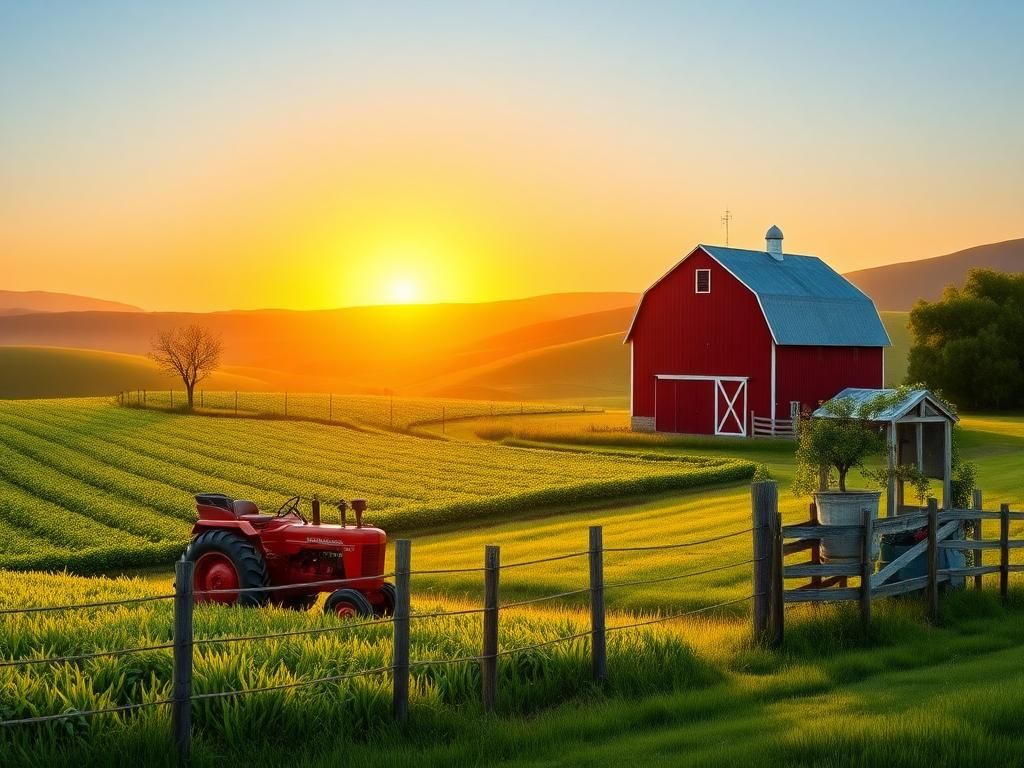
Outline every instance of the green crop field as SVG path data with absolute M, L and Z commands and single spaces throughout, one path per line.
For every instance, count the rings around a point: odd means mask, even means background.
M 704 614 L 610 634 L 609 685 L 601 691 L 589 683 L 589 646 L 585 638 L 501 658 L 498 716 L 479 715 L 479 671 L 473 662 L 442 664 L 437 660 L 480 653 L 480 622 L 475 615 L 413 621 L 413 662 L 436 661 L 414 667 L 411 721 L 404 730 L 392 725 L 387 674 L 197 704 L 195 765 L 217 765 L 229 754 L 234 762 L 260 766 L 397 765 L 440 766 L 563 764 L 569 753 L 583 765 L 610 766 L 630 761 L 676 766 L 941 766 L 1018 764 L 1024 748 L 1017 720 L 1024 703 L 1022 575 L 1012 575 L 1010 604 L 1001 606 L 991 589 L 944 596 L 940 625 L 929 627 L 918 599 L 879 600 L 869 638 L 860 633 L 856 605 L 787 607 L 786 643 L 778 652 L 754 649 L 750 642 L 748 603 L 741 602 Z M 558 438 L 557 451 L 521 450 L 480 442 L 478 435 L 504 420 L 465 421 L 450 431 L 457 443 L 387 434 L 373 435 L 313 424 L 187 417 L 77 402 L 44 405 L 34 414 L 0 412 L 5 442 L 38 422 L 86 443 L 91 433 L 107 435 L 97 451 L 144 434 L 172 451 L 178 438 L 217 424 L 244 431 L 217 438 L 216 450 L 229 451 L 236 436 L 257 434 L 259 447 L 303 445 L 303 435 L 334 434 L 330 451 L 340 450 L 341 434 L 395 441 L 371 444 L 377 451 L 408 446 L 419 457 L 444 448 L 463 458 L 538 454 L 547 463 L 603 461 L 591 473 L 648 455 L 647 468 L 687 456 L 686 468 L 702 460 L 766 463 L 780 482 L 780 502 L 787 523 L 806 515 L 806 502 L 787 492 L 793 461 L 788 444 L 763 441 L 630 440 L 614 431 L 618 414 L 539 416 L 510 419 L 519 438 Z M 455 517 L 438 532 L 420 528 L 413 536 L 413 571 L 480 566 L 484 544 L 501 544 L 503 564 L 585 550 L 587 525 L 603 524 L 606 547 L 693 541 L 749 527 L 749 487 L 742 479 L 712 487 L 657 492 L 642 498 L 565 503 L 554 513 Z M 335 619 L 268 608 L 248 610 L 203 607 L 196 612 L 196 636 L 206 638 L 291 629 L 339 627 L 337 634 L 197 647 L 197 691 L 284 683 L 388 664 L 391 650 L 388 626 L 342 629 Z M 0 710 L 5 718 L 166 697 L 170 652 L 39 667 L 0 668 Z M 156 706 L 134 714 L 82 718 L 32 731 L 0 732 L 0 748 L 10 764 L 172 765 L 168 710 Z M 0 657 L 18 658 L 167 642 L 170 607 L 159 603 L 69 615 L 0 616 Z M 744 597 L 750 592 L 749 564 L 680 581 L 608 587 L 609 626 Z M 1024 419 L 994 416 L 964 418 L 963 450 L 976 463 L 989 504 L 1024 504 L 1019 468 L 1024 449 Z M 126 580 L 6 572 L 0 580 L 0 607 L 161 594 L 172 588 L 164 569 Z M 742 561 L 750 556 L 749 533 L 699 548 L 648 553 L 606 553 L 606 582 L 649 580 Z M 585 594 L 502 611 L 501 648 L 510 650 L 586 629 Z M 586 586 L 586 557 L 502 572 L 502 603 L 536 598 Z M 483 590 L 479 572 L 413 576 L 413 613 L 479 607 Z
M 649 461 L 639 458 L 563 454 L 459 443 L 305 423 L 171 415 L 155 411 L 118 407 L 102 401 L 68 400 L 60 401 L 0 402 L 0 533 L 5 540 L 0 566 L 12 568 L 69 568 L 81 572 L 172 562 L 183 550 L 194 518 L 193 493 L 213 490 L 253 500 L 270 511 L 290 496 L 319 494 L 324 500 L 366 498 L 370 501 L 369 520 L 396 532 L 499 516 L 512 516 L 543 508 L 605 498 L 694 487 L 751 476 L 751 464 L 734 460 Z

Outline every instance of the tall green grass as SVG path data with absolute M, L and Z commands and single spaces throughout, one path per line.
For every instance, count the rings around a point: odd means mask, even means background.
M 193 619 L 196 640 L 321 627 L 331 629 L 323 634 L 197 646 L 194 657 L 195 694 L 276 686 L 390 665 L 392 628 L 389 621 L 351 628 L 333 616 L 273 609 L 240 609 L 198 605 Z M 297 744 L 335 739 L 337 724 L 344 724 L 345 739 L 366 740 L 390 725 L 391 675 L 379 674 L 328 683 L 196 702 L 193 708 L 197 737 L 231 750 L 274 739 Z M 0 719 L 11 719 L 162 701 L 171 696 L 172 658 L 168 649 L 125 656 L 52 664 L 0 668 Z M 585 637 L 532 649 L 528 646 L 587 631 L 590 616 L 576 609 L 547 609 L 508 609 L 502 612 L 499 636 L 501 650 L 524 649 L 499 661 L 499 710 L 506 715 L 527 714 L 572 698 L 598 696 L 591 682 L 589 643 Z M 164 601 L 72 612 L 16 614 L 0 616 L 0 659 L 42 658 L 161 644 L 171 640 L 171 603 Z M 415 614 L 467 609 L 468 602 L 444 598 L 416 599 L 411 630 L 412 681 L 410 703 L 414 721 L 428 722 L 446 712 L 478 709 L 480 682 L 478 665 L 470 660 L 449 665 L 445 661 L 480 654 L 483 628 L 478 614 L 415 619 Z M 677 628 L 656 626 L 612 632 L 608 637 L 609 681 L 599 695 L 635 695 L 652 691 L 705 687 L 720 679 L 720 673 L 697 655 Z M 166 706 L 124 714 L 106 714 L 0 730 L 1 753 L 31 763 L 49 749 L 71 754 L 114 732 L 130 740 L 138 733 L 155 734 L 163 744 L 170 729 Z M 134 598 L 166 593 L 167 584 L 148 584 L 137 579 L 87 579 L 67 575 L 0 573 L 0 608 Z M 609 624 L 628 623 L 632 616 L 611 615 Z

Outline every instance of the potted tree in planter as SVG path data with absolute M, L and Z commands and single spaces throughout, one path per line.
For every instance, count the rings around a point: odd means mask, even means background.
M 883 487 L 892 473 L 909 482 L 923 495 L 927 490 L 927 480 L 912 466 L 903 466 L 890 470 L 887 464 L 883 470 L 867 470 L 864 463 L 871 458 L 885 459 L 886 445 L 884 428 L 874 420 L 881 413 L 902 399 L 902 393 L 898 391 L 892 394 L 881 393 L 870 401 L 856 402 L 850 399 L 834 399 L 824 404 L 826 418 L 805 418 L 800 424 L 796 456 L 797 462 L 794 491 L 801 495 L 813 495 L 818 509 L 818 519 L 822 524 L 859 526 L 862 522 L 863 510 L 870 510 L 874 518 L 878 516 L 881 489 L 851 489 L 846 486 L 850 470 L 862 470 L 864 476 Z M 822 538 L 822 558 L 831 561 L 857 561 L 860 556 L 860 541 L 858 536 L 834 536 Z M 878 554 L 878 541 L 871 546 L 874 556 Z

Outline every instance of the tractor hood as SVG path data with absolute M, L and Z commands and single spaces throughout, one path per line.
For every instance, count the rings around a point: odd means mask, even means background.
M 306 548 L 321 548 L 336 549 L 340 547 L 371 544 L 383 545 L 386 541 L 386 533 L 381 529 L 367 526 L 357 527 L 353 525 L 343 526 L 336 524 L 304 524 L 300 521 L 289 520 L 288 525 L 281 530 L 289 543 L 301 544 Z

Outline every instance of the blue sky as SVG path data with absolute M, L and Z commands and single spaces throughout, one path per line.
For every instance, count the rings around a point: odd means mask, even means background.
M 167 257 L 236 263 L 242 252 L 263 266 L 288 258 L 310 271 L 333 259 L 357 269 L 389 235 L 379 228 L 350 240 L 347 211 L 365 211 L 379 198 L 404 200 L 385 209 L 395 241 L 433 243 L 402 263 L 434 260 L 452 270 L 491 265 L 452 293 L 425 292 L 437 298 L 486 297 L 570 289 L 641 288 L 677 254 L 698 241 L 722 241 L 718 215 L 728 205 L 734 212 L 733 244 L 755 247 L 769 223 L 782 224 L 795 250 L 820 254 L 842 269 L 928 256 L 1024 234 L 1024 3 L 728 3 L 172 3 L 0 3 L 0 249 L 11 258 L 10 287 L 98 290 L 88 266 L 125 267 L 123 282 L 106 291 L 139 303 L 173 305 L 184 283 L 153 290 L 147 265 Z M 564 266 L 543 280 L 484 286 L 512 258 Z M 442 235 L 428 230 L 439 199 L 449 219 Z M 352 301 L 342 290 L 315 298 L 320 305 Z M 338 281 L 358 278 L 339 266 Z

